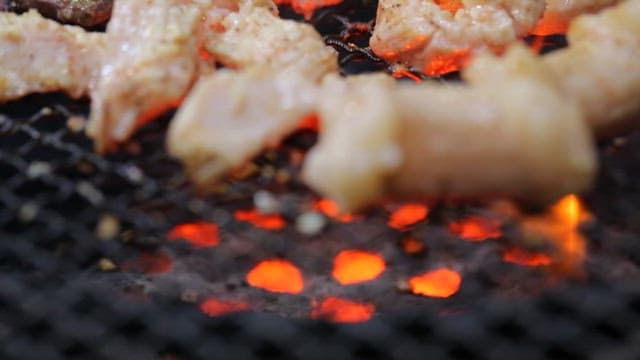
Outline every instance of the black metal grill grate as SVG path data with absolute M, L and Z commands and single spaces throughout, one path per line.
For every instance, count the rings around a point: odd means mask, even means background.
M 233 210 L 251 204 L 253 193 L 259 189 L 283 190 L 304 199 L 311 196 L 295 178 L 283 185 L 263 176 L 229 179 L 224 192 L 206 197 L 194 193 L 177 163 L 167 157 L 162 145 L 168 117 L 143 129 L 122 153 L 104 157 L 93 154 L 90 141 L 80 132 L 73 132 L 77 118 L 87 115 L 87 100 L 73 101 L 62 95 L 34 96 L 0 107 L 0 359 L 65 359 L 69 358 L 158 359 L 225 358 L 287 359 L 340 358 L 418 359 L 431 358 L 526 359 L 635 359 L 640 357 L 640 187 L 637 181 L 640 161 L 640 132 L 601 145 L 602 168 L 596 190 L 584 197 L 599 221 L 586 230 L 594 256 L 587 265 L 589 282 L 568 282 L 546 290 L 537 288 L 542 277 L 485 259 L 487 266 L 466 277 L 462 300 L 447 304 L 404 296 L 408 311 L 383 313 L 365 324 L 339 325 L 315 321 L 286 319 L 266 311 L 211 319 L 201 314 L 193 300 L 176 291 L 155 291 L 153 277 L 134 271 L 109 271 L 99 265 L 102 259 L 121 265 L 142 253 L 155 253 L 169 247 L 173 254 L 189 255 L 189 250 L 178 244 L 168 244 L 164 236 L 174 223 L 204 219 L 217 223 L 228 234 L 255 235 L 232 219 Z M 350 24 L 355 21 L 366 23 L 375 15 L 375 2 L 348 1 L 340 5 L 315 12 L 312 22 L 339 51 L 344 73 L 381 70 L 387 67 L 366 49 L 367 32 Z M 288 162 L 288 151 L 304 151 L 315 140 L 313 135 L 302 132 L 289 139 L 281 149 L 256 159 L 256 163 L 294 172 L 296 167 Z M 528 281 L 527 297 L 517 300 L 500 293 L 504 276 L 512 283 Z M 433 209 L 433 223 L 416 230 L 419 234 L 437 233 L 448 212 L 474 209 Z M 290 241 L 258 233 L 272 246 L 266 251 L 294 256 Z M 102 221 L 112 216 L 120 224 L 117 239 L 104 240 L 98 229 Z M 464 252 L 444 238 L 429 251 L 437 253 Z M 222 284 L 230 289 L 247 285 L 233 282 Z M 410 270 L 420 259 L 401 264 Z M 387 287 L 373 291 L 384 297 Z M 335 233 L 353 235 L 359 229 Z M 365 290 L 356 288 L 351 295 L 360 295 Z M 295 305 L 297 300 L 289 298 L 281 301 Z M 283 16 L 296 17 L 285 8 Z M 292 206 L 290 218 L 300 209 Z M 371 242 L 380 243 L 378 233 Z M 388 232 L 380 236 L 399 236 Z M 351 240 L 338 238 L 334 242 Z

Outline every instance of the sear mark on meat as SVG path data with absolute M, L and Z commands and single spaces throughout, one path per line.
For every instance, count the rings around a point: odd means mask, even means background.
M 46 17 L 57 20 L 63 23 L 79 25 L 85 27 L 93 27 L 97 25 L 105 24 L 110 19 L 113 4 L 113 0 L 0 0 L 0 8 L 5 10 L 20 11 L 25 11 L 29 9 L 36 9 Z

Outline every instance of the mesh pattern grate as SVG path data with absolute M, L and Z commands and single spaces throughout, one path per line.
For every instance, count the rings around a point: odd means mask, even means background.
M 143 129 L 122 153 L 104 157 L 93 154 L 90 141 L 81 133 L 73 131 L 69 119 L 86 115 L 88 103 L 54 95 L 34 96 L 0 107 L 0 342 L 0 359 L 132 358 L 141 359 L 238 358 L 256 359 L 333 358 L 427 359 L 448 358 L 508 359 L 521 358 L 581 359 L 585 358 L 634 359 L 640 356 L 640 284 L 635 270 L 640 262 L 640 184 L 636 181 L 640 159 L 640 133 L 601 146 L 602 169 L 597 190 L 585 197 L 601 223 L 589 230 L 593 250 L 616 254 L 621 266 L 595 260 L 591 267 L 607 267 L 627 275 L 614 282 L 607 275 L 593 276 L 590 283 L 570 283 L 533 298 L 515 301 L 497 297 L 469 297 L 463 311 L 445 312 L 437 303 L 422 304 L 419 312 L 379 316 L 364 324 L 340 325 L 314 321 L 284 319 L 275 315 L 252 313 L 215 318 L 205 317 L 192 302 L 140 289 L 148 283 L 128 273 L 103 273 L 97 265 L 102 258 L 121 263 L 143 252 L 154 252 L 166 245 L 164 236 L 172 224 L 199 219 L 214 221 L 231 234 L 240 226 L 232 220 L 233 209 L 250 204 L 255 190 L 279 185 L 259 177 L 229 180 L 225 193 L 206 197 L 193 193 L 178 164 L 163 151 L 164 133 L 169 116 Z M 366 48 L 368 34 L 364 26 L 375 14 L 375 2 L 350 2 L 317 11 L 311 22 L 325 35 L 326 42 L 338 49 L 344 73 L 383 70 L 387 67 Z M 314 140 L 313 135 L 302 133 L 287 141 L 281 152 L 255 160 L 279 168 L 289 168 L 286 152 L 290 149 L 305 150 Z M 119 241 L 104 241 L 95 231 L 106 215 L 116 217 L 121 225 Z M 287 184 L 287 191 L 305 193 L 303 186 L 295 180 Z M 297 17 L 285 8 L 283 16 Z

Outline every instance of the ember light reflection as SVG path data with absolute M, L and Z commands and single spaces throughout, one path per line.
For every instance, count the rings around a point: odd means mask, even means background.
M 250 310 L 250 305 L 244 301 L 228 300 L 221 300 L 214 298 L 208 298 L 200 304 L 201 311 L 209 316 L 214 317 L 220 316 L 233 313 L 244 312 Z
M 554 263 L 560 271 L 568 275 L 580 275 L 582 272 L 582 266 L 586 257 L 586 241 L 583 236 L 579 233 L 579 225 L 583 222 L 588 220 L 592 217 L 584 208 L 579 199 L 576 195 L 570 194 L 559 200 L 551 209 L 548 214 L 538 217 L 530 217 L 522 220 L 522 226 L 524 231 L 528 236 L 535 235 L 540 235 L 549 240 L 555 248 Z
M 159 274 L 171 271 L 173 267 L 173 263 L 170 256 L 162 252 L 155 253 L 145 252 L 136 258 L 125 262 L 122 265 L 123 270 L 128 271 L 135 271 L 147 274 Z
M 403 230 L 412 225 L 418 222 L 423 220 L 427 218 L 428 213 L 428 209 L 425 205 L 416 203 L 410 203 L 401 206 L 391 214 L 388 224 L 391 227 L 399 230 Z
M 253 226 L 268 230 L 280 230 L 286 226 L 286 222 L 280 215 L 276 214 L 264 214 L 260 213 L 257 209 L 252 209 L 248 210 L 236 210 L 235 215 L 236 220 L 241 221 L 248 222 L 252 224 Z
M 530 252 L 517 248 L 513 248 L 503 252 L 502 259 L 506 262 L 524 266 L 536 267 L 543 266 L 547 266 L 552 264 L 552 259 L 549 255 L 539 252 Z
M 318 211 L 322 213 L 328 217 L 336 220 L 340 222 L 347 223 L 354 221 L 355 219 L 354 215 L 347 213 L 342 213 L 339 208 L 336 202 L 332 200 L 328 199 L 319 199 L 314 203 L 313 209 Z
M 450 231 L 457 236 L 465 240 L 473 242 L 479 242 L 495 238 L 502 236 L 501 227 L 501 221 L 480 216 L 472 215 L 458 221 L 450 223 L 448 227 L 449 231 Z
M 197 247 L 216 247 L 219 243 L 219 236 L 218 227 L 216 224 L 204 222 L 200 222 L 196 223 L 190 223 L 178 225 L 173 228 L 167 236 L 168 239 L 173 240 L 180 240 L 182 239 Z
M 335 258 L 332 275 L 341 285 L 347 285 L 359 283 L 372 280 L 378 277 L 385 269 L 386 265 L 384 259 L 379 254 L 360 250 L 350 249 L 341 251 Z
M 290 4 L 293 9 L 296 13 L 302 14 L 307 21 L 310 20 L 314 12 L 317 8 L 330 6 L 340 4 L 343 0 L 275 0 L 274 2 L 279 5 L 283 5 Z
M 355 323 L 368 321 L 371 318 L 375 311 L 375 305 L 367 303 L 360 303 L 337 297 L 328 297 L 318 304 L 314 302 L 310 317 L 313 319 L 320 319 L 332 322 L 341 323 Z
M 409 282 L 411 290 L 414 294 L 430 297 L 443 298 L 447 298 L 457 293 L 460 287 L 462 279 L 459 273 L 449 268 L 441 268 L 439 269 L 433 270 L 417 276 L 412 277 Z
M 464 7 L 463 1 L 459 0 L 435 0 L 435 3 L 439 5 L 439 7 L 445 10 L 449 11 L 454 14 L 458 10 Z
M 247 275 L 246 279 L 251 286 L 273 292 L 282 293 L 298 294 L 304 289 L 304 281 L 300 270 L 294 265 L 288 261 L 280 259 L 264 260 L 253 268 Z

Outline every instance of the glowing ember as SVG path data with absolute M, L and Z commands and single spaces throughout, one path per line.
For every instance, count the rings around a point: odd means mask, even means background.
M 320 199 L 314 203 L 313 209 L 323 213 L 325 215 L 336 220 L 344 223 L 348 223 L 354 221 L 355 219 L 354 215 L 347 213 L 342 213 L 339 208 L 337 204 L 333 201 L 329 199 Z
M 314 303 L 312 310 L 310 315 L 312 319 L 321 319 L 332 322 L 343 323 L 355 323 L 368 321 L 372 316 L 375 311 L 375 307 L 373 304 L 353 302 L 349 300 L 336 297 L 329 297 L 318 303 Z
M 187 241 L 191 244 L 197 247 L 216 247 L 219 243 L 218 227 L 216 224 L 204 222 L 200 222 L 196 223 L 192 223 L 177 225 L 171 230 L 167 236 L 168 239 L 175 240 L 183 239 Z
M 254 209 L 248 210 L 236 210 L 235 215 L 236 220 L 241 221 L 249 222 L 256 227 L 262 228 L 268 230 L 278 230 L 283 228 L 286 226 L 286 222 L 280 215 L 276 214 L 261 214 L 258 210 Z
M 406 254 L 413 255 L 419 254 L 424 252 L 426 249 L 425 243 L 413 237 L 404 237 L 401 242 L 403 249 Z
M 462 0 L 435 0 L 435 3 L 441 8 L 444 10 L 447 10 L 455 14 L 456 11 L 464 7 Z
M 317 132 L 320 130 L 320 120 L 317 114 L 312 114 L 302 118 L 298 127 L 300 129 L 309 130 Z
M 396 68 L 398 69 L 393 69 L 391 75 L 395 78 L 397 79 L 406 77 L 412 80 L 417 83 L 421 83 L 422 79 L 407 69 L 405 68 Z
M 147 274 L 158 274 L 171 271 L 173 266 L 171 258 L 166 254 L 162 252 L 156 253 L 144 253 L 132 260 L 130 260 L 122 264 L 122 270 L 141 272 Z
M 456 50 L 451 53 L 438 55 L 426 65 L 423 70 L 424 73 L 429 76 L 437 76 L 457 71 L 467 64 L 470 58 L 470 50 Z
M 294 11 L 300 14 L 304 15 L 306 20 L 310 20 L 313 13 L 317 8 L 335 5 L 341 3 L 343 0 L 275 0 L 274 2 L 279 5 L 290 4 Z
M 459 273 L 453 270 L 446 268 L 440 268 L 414 277 L 410 279 L 409 284 L 412 292 L 415 294 L 421 295 L 429 297 L 446 298 L 451 296 L 458 292 L 461 284 L 461 277 Z
M 545 12 L 544 16 L 541 18 L 536 26 L 531 32 L 532 35 L 546 36 L 556 34 L 564 34 L 568 29 L 568 23 L 566 19 L 559 17 L 553 13 Z
M 273 292 L 296 294 L 301 292 L 304 287 L 304 282 L 300 270 L 294 265 L 286 260 L 276 259 L 262 261 L 247 274 L 246 280 L 251 286 Z
M 479 216 L 469 216 L 459 221 L 450 223 L 448 227 L 451 232 L 462 239 L 474 242 L 479 242 L 502 236 L 501 227 L 501 222 L 497 220 Z
M 541 266 L 547 266 L 551 264 L 552 260 L 550 256 L 546 254 L 538 252 L 528 252 L 518 248 L 513 248 L 504 252 L 502 256 L 503 260 L 507 262 L 519 265 L 526 266 L 536 267 Z
M 428 213 L 428 208 L 422 204 L 413 203 L 411 204 L 406 204 L 402 206 L 393 212 L 390 217 L 388 224 L 391 227 L 399 230 L 403 230 L 409 226 L 423 220 L 427 217 Z
M 250 310 L 250 305 L 247 303 L 242 301 L 228 300 L 220 300 L 213 298 L 209 298 L 200 304 L 200 308 L 202 312 L 212 317 L 221 316 L 227 314 L 242 312 Z
M 345 285 L 353 284 L 372 280 L 378 277 L 385 269 L 386 265 L 384 259 L 378 254 L 360 250 L 351 249 L 341 251 L 334 259 L 334 263 L 332 275 L 340 284 Z

